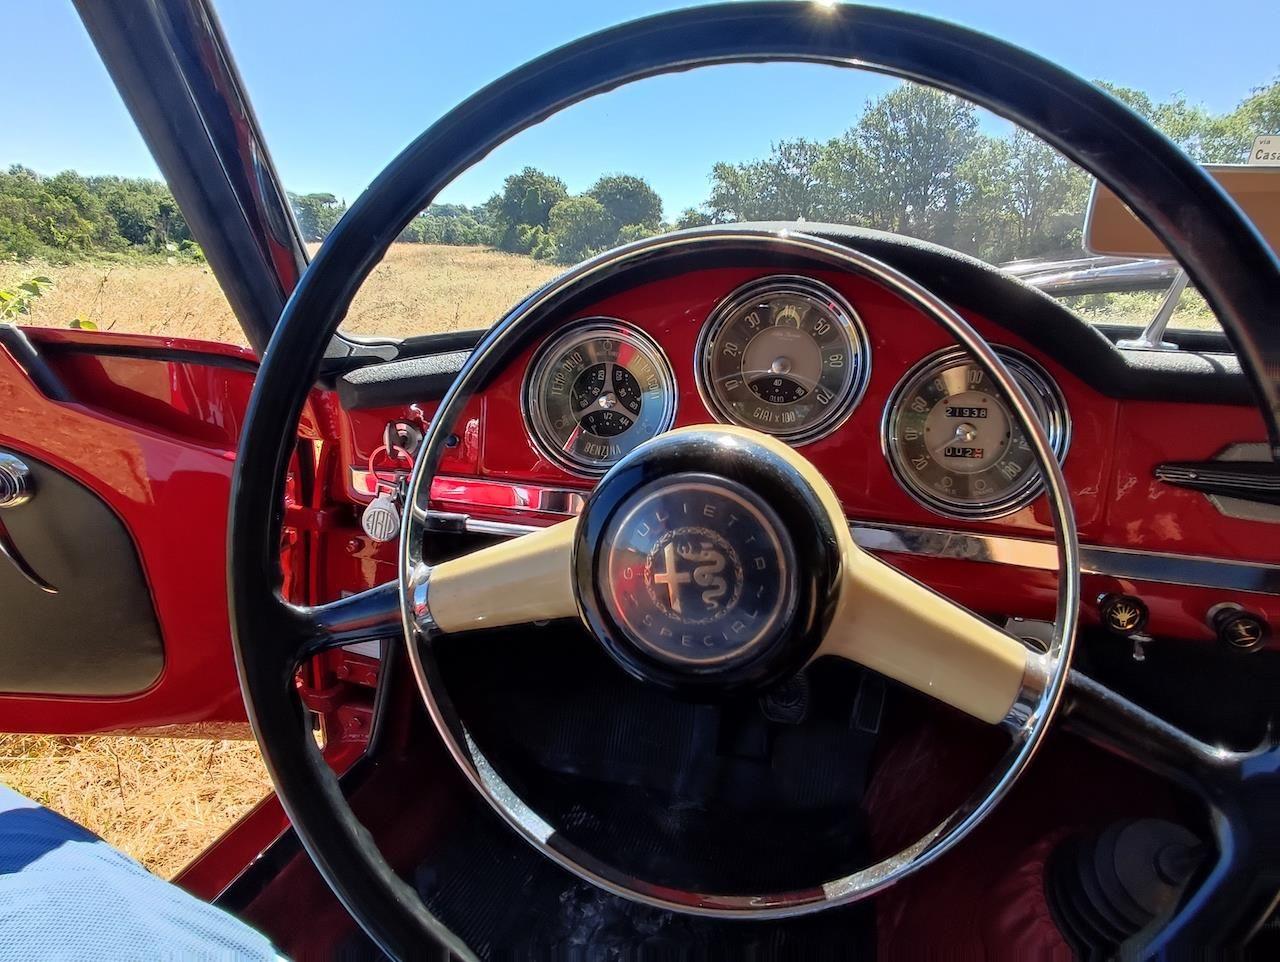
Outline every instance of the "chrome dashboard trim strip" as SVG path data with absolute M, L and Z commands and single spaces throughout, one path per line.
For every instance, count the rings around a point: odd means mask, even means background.
M 1227 591 L 1280 594 L 1280 565 L 1208 557 L 1095 546 L 1081 544 L 1082 574 Z M 862 548 L 875 552 L 1002 564 L 1044 571 L 1057 571 L 1057 555 L 1054 543 L 1030 538 L 973 533 L 937 528 L 896 524 L 850 523 L 855 542 Z M 490 536 L 515 537 L 537 530 L 539 525 L 481 519 L 464 514 L 432 510 L 426 516 L 440 528 Z
M 1227 590 L 1269 593 L 1280 593 L 1280 565 L 1198 556 L 1081 544 L 1082 573 L 1123 579 Z M 983 534 L 917 526 L 863 523 L 851 525 L 855 540 L 860 546 L 873 551 L 1005 564 L 1041 570 L 1057 570 L 1056 552 L 1052 543 L 1029 538 Z
M 1280 565 L 1257 562 L 1244 562 L 1200 556 L 1149 552 L 1121 548 L 1081 547 L 1084 573 L 1103 574 L 1118 578 L 1233 591 L 1280 594 Z
M 850 523 L 851 530 L 858 546 L 871 551 L 970 561 L 996 563 L 1040 570 L 1056 571 L 1058 566 L 1056 547 L 1052 542 L 1012 537 L 973 534 L 968 532 L 921 526 L 867 523 Z
M 432 483 L 431 500 L 462 508 L 477 508 L 499 511 L 561 515 L 567 517 L 577 516 L 584 506 L 588 491 L 577 489 L 485 479 L 438 475 Z M 354 467 L 349 472 L 351 488 L 360 497 L 373 499 L 380 486 L 385 487 L 386 481 L 379 478 L 379 473 Z M 398 480 L 406 476 L 399 471 L 393 473 Z

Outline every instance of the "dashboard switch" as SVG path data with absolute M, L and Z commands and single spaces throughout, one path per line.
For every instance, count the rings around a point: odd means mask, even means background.
M 1210 613 L 1210 624 L 1223 644 L 1233 649 L 1243 651 L 1251 651 L 1262 647 L 1270 633 L 1269 625 L 1264 618 L 1232 604 L 1225 604 L 1214 607 Z
M 1114 634 L 1129 637 L 1144 630 L 1148 621 L 1149 613 L 1146 605 L 1136 597 L 1120 594 L 1108 594 L 1099 598 L 1099 613 L 1104 626 Z

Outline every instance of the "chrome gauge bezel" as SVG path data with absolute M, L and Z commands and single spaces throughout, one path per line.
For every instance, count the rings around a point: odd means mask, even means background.
M 704 405 L 718 421 L 758 430 L 772 435 L 794 447 L 799 447 L 829 436 L 849 418 L 865 394 L 870 378 L 872 359 L 869 334 L 861 318 L 846 298 L 828 285 L 801 275 L 777 274 L 750 281 L 731 292 L 709 315 L 699 334 L 694 357 L 695 381 Z M 713 348 L 716 339 L 726 325 L 748 302 L 776 295 L 801 297 L 834 305 L 833 316 L 845 331 L 850 345 L 850 354 L 858 360 L 853 375 L 839 397 L 811 423 L 796 431 L 767 431 L 755 422 L 737 415 L 715 386 L 712 372 Z
M 521 391 L 521 407 L 527 432 L 534 447 L 540 455 L 567 471 L 580 476 L 596 478 L 604 475 L 622 454 L 651 437 L 669 430 L 674 422 L 678 395 L 674 371 L 667 356 L 653 338 L 632 324 L 613 317 L 588 317 L 571 322 L 567 329 L 546 341 L 537 351 L 527 369 Z M 540 392 L 552 373 L 550 365 L 577 346 L 601 338 L 607 338 L 627 343 L 643 354 L 655 369 L 659 381 L 660 407 L 654 427 L 628 444 L 618 456 L 606 460 L 585 458 L 556 444 L 556 432 L 548 417 L 545 405 L 541 403 Z
M 902 440 L 896 436 L 897 414 L 914 386 L 960 363 L 975 363 L 970 355 L 961 348 L 947 348 L 929 355 L 909 369 L 894 388 L 885 407 L 881 428 L 882 451 L 896 480 L 907 494 L 934 513 L 950 518 L 969 520 L 991 520 L 1009 515 L 1034 501 L 1044 490 L 1042 471 L 1028 473 L 1012 487 L 985 501 L 971 502 L 950 499 L 921 484 L 903 461 Z M 1066 402 L 1056 382 L 1037 362 L 1016 349 L 993 345 L 993 349 L 1001 358 L 1027 394 L 1043 423 L 1052 451 L 1061 464 L 1065 459 L 1070 445 L 1071 423 Z

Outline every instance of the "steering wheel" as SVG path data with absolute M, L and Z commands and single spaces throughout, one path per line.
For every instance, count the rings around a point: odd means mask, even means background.
M 361 283 L 405 225 L 452 179 L 512 135 L 581 99 L 643 77 L 722 62 L 797 61 L 868 68 L 939 87 L 980 104 L 1037 134 L 1114 190 L 1176 255 L 1222 321 L 1263 407 L 1274 456 L 1280 458 L 1280 328 L 1268 323 L 1280 298 L 1280 263 L 1231 201 L 1195 164 L 1116 100 L 1043 60 L 981 34 L 922 17 L 854 6 L 821 10 L 795 3 L 741 3 L 664 14 L 599 33 L 533 61 L 482 90 L 434 125 L 392 162 L 338 224 L 295 290 L 264 355 L 241 441 L 232 493 L 228 578 L 237 660 L 249 714 L 282 803 L 317 867 L 359 923 L 391 956 L 421 956 L 426 945 L 468 955 L 376 850 L 310 738 L 291 683 L 299 662 L 325 648 L 402 632 L 429 714 L 457 763 L 483 796 L 540 851 L 584 878 L 625 897 L 679 911 L 756 918 L 799 914 L 853 901 L 893 883 L 945 851 L 987 815 L 1027 765 L 1056 715 L 1113 751 L 1197 790 L 1213 814 L 1218 856 L 1175 909 L 1130 949 L 1153 955 L 1237 939 L 1261 918 L 1274 895 L 1280 840 L 1268 820 L 1280 793 L 1280 757 L 1272 747 L 1234 754 L 1210 748 L 1069 668 L 1079 599 L 1079 558 L 1070 506 L 1058 463 L 1025 395 L 989 345 L 923 285 L 861 253 L 805 235 L 729 229 L 691 232 L 639 243 L 581 265 L 526 300 L 490 331 L 473 352 L 433 420 L 412 478 L 398 580 L 329 604 L 303 608 L 281 598 L 279 557 L 283 484 L 300 414 L 325 350 Z M 591 494 L 581 517 L 444 564 L 428 566 L 421 555 L 430 482 L 452 422 L 476 388 L 550 324 L 556 308 L 626 266 L 670 257 L 707 243 L 794 258 L 871 277 L 935 319 L 974 357 L 1005 393 L 1038 460 L 1054 522 L 1060 573 L 1055 636 L 1041 655 L 856 548 L 830 485 L 795 450 L 758 433 L 716 425 L 679 429 L 644 443 L 616 464 Z M 744 895 L 681 891 L 640 879 L 583 851 L 503 782 L 453 711 L 435 666 L 435 652 L 460 631 L 578 616 L 624 670 L 649 683 L 698 698 L 773 684 L 823 653 L 850 658 L 1013 733 L 1012 745 L 994 775 L 970 801 L 902 853 L 860 872 L 793 891 Z M 754 605 L 742 607 L 731 631 L 658 631 L 672 604 L 622 588 L 660 551 L 666 517 L 692 511 Z

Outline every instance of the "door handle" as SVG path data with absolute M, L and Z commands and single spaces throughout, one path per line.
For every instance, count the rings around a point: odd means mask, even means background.
M 0 452 L 0 509 L 16 507 L 29 501 L 34 492 L 30 469 L 20 458 L 5 452 Z
M 35 493 L 33 479 L 29 468 L 20 458 L 5 452 L 0 452 L 0 510 L 15 508 L 30 502 Z M 10 562 L 23 577 L 40 590 L 55 595 L 59 590 L 39 575 L 26 560 L 13 541 L 0 516 L 0 555 Z

